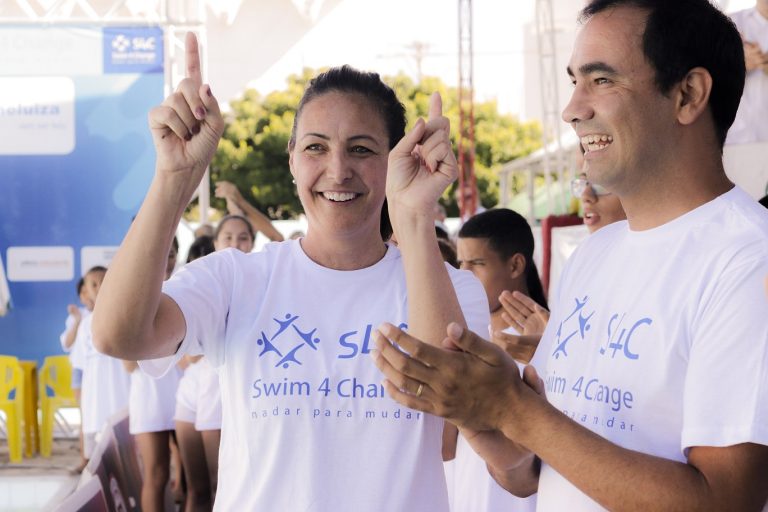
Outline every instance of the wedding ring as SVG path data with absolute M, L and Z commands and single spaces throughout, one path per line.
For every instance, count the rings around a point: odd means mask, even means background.
M 424 383 L 420 382 L 415 394 L 416 397 L 420 397 L 423 391 L 424 387 Z

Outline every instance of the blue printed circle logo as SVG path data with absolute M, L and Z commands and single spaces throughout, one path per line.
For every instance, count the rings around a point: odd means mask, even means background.
M 298 358 L 299 351 L 306 346 L 317 352 L 320 338 L 315 335 L 317 328 L 307 331 L 303 330 L 297 326 L 298 315 L 294 316 L 287 312 L 284 319 L 272 318 L 278 325 L 276 332 L 269 337 L 263 330 L 260 337 L 256 342 L 258 346 L 262 347 L 259 358 L 268 357 L 278 360 L 274 365 L 275 369 L 281 366 L 286 369 L 293 365 L 303 365 Z

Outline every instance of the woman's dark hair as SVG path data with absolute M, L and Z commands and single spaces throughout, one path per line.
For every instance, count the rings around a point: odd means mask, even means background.
M 251 238 L 251 241 L 255 241 L 255 232 L 251 223 L 246 217 L 239 215 L 225 215 L 219 222 L 215 230 L 213 240 L 217 239 L 224 225 L 231 220 L 237 219 L 245 223 Z
M 610 8 L 626 6 L 640 8 L 648 12 L 642 43 L 643 54 L 656 72 L 655 82 L 660 92 L 665 94 L 693 68 L 700 67 L 706 68 L 712 78 L 712 88 L 709 99 L 709 105 L 721 149 L 728 130 L 734 121 L 742 94 L 745 80 L 745 65 L 742 41 L 737 28 L 731 20 L 708 0 L 593 0 L 581 11 L 580 20 L 585 22 L 595 15 Z
M 304 92 L 297 109 L 288 145 L 289 153 L 294 150 L 296 143 L 296 132 L 298 121 L 305 106 L 314 99 L 329 92 L 338 92 L 359 94 L 369 100 L 371 106 L 379 112 L 385 124 L 388 136 L 388 146 L 390 151 L 404 135 L 406 123 L 405 109 L 392 88 L 385 84 L 377 73 L 360 71 L 348 65 L 332 68 L 312 79 Z M 386 241 L 392 236 L 392 229 L 385 200 L 381 213 L 380 228 L 382 239 Z
M 215 249 L 213 241 L 213 237 L 207 235 L 203 235 L 196 238 L 190 246 L 187 256 L 186 262 L 188 263 L 202 257 L 215 252 Z
M 532 231 L 526 219 L 515 211 L 504 208 L 498 208 L 485 211 L 470 218 L 461 228 L 459 232 L 459 238 L 479 238 L 488 239 L 490 248 L 505 262 L 518 252 L 524 256 L 526 265 L 525 269 L 526 283 L 530 297 L 542 307 L 547 308 L 547 302 L 536 266 L 533 260 L 534 242 Z
M 85 277 L 81 277 L 78 282 L 77 285 L 77 290 L 78 296 L 79 296 L 85 283 L 84 278 Z

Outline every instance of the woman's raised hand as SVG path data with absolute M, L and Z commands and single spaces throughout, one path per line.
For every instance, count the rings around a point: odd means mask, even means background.
M 212 93 L 209 85 L 202 83 L 199 49 L 197 39 L 190 31 L 185 38 L 186 76 L 181 82 L 175 92 L 165 99 L 161 105 L 152 109 L 149 114 L 149 124 L 157 154 L 157 173 L 182 173 L 193 189 L 197 187 L 204 172 L 214 155 L 224 128 L 224 123 L 218 103 Z
M 443 192 L 458 177 L 458 165 L 450 143 L 450 122 L 442 113 L 442 101 L 439 93 L 433 93 L 430 99 L 429 116 L 427 122 L 420 118 L 415 125 L 391 151 L 389 157 L 387 181 L 387 196 L 390 206 L 390 215 L 406 211 L 430 216 L 434 215 L 434 206 Z

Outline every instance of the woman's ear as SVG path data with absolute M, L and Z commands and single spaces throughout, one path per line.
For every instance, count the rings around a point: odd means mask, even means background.
M 684 125 L 688 125 L 694 123 L 707 109 L 712 87 L 712 78 L 709 72 L 703 67 L 697 67 L 690 70 L 677 86 L 677 117 L 679 122 Z

